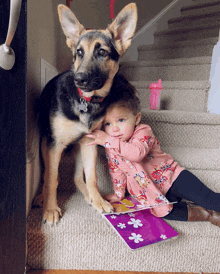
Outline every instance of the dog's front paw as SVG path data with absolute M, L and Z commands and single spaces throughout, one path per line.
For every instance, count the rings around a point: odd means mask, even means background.
M 93 207 L 101 214 L 102 213 L 113 213 L 114 211 L 114 209 L 110 203 L 102 198 L 101 196 L 100 198 L 96 199 L 98 198 L 94 199 L 90 198 L 90 202 Z
M 61 209 L 57 206 L 56 208 L 52 209 L 44 209 L 43 214 L 43 222 L 49 225 L 57 224 L 62 216 L 62 214 Z
M 112 206 L 108 201 L 104 200 L 103 201 L 102 206 L 103 209 L 103 213 L 113 213 L 114 212 L 114 208 Z

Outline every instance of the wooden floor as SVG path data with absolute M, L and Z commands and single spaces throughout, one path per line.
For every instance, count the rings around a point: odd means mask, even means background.
M 194 273 L 186 273 L 174 272 L 170 273 L 166 272 L 133 272 L 115 271 L 101 271 L 83 270 L 31 270 L 26 273 L 28 274 L 196 274 Z M 204 273 L 198 272 L 198 274 L 207 274 L 209 273 Z

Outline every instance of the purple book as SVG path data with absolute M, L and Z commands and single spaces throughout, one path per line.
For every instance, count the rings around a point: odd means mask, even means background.
M 139 202 L 128 196 L 127 198 L 118 203 L 112 204 L 115 209 L 115 213 L 111 214 L 103 214 L 103 216 L 114 228 L 121 237 L 126 243 L 130 249 L 134 250 L 151 244 L 169 239 L 178 236 L 177 232 L 161 218 L 156 217 L 150 213 L 150 209 L 148 208 L 143 209 Z

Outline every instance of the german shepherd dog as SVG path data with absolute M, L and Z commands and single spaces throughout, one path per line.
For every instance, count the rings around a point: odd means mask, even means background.
M 99 193 L 97 185 L 96 166 L 97 150 L 96 146 L 86 146 L 86 144 L 92 140 L 83 135 L 85 135 L 100 127 L 108 105 L 119 98 L 120 83 L 129 84 L 124 78 L 118 75 L 119 65 L 119 58 L 131 44 L 131 39 L 135 31 L 137 19 L 137 11 L 135 3 L 131 3 L 124 8 L 106 30 L 86 30 L 79 22 L 69 8 L 63 5 L 58 5 L 58 12 L 59 18 L 63 31 L 66 36 L 66 42 L 73 54 L 73 63 L 71 69 L 59 75 L 51 80 L 44 89 L 40 97 L 40 105 L 39 122 L 41 134 L 41 150 L 45 168 L 44 172 L 43 199 L 43 219 L 46 223 L 51 224 L 57 223 L 62 215 L 57 203 L 58 169 L 62 153 L 69 145 L 75 144 L 78 149 L 74 151 L 76 160 L 74 178 L 74 182 L 84 195 L 87 201 L 99 212 L 112 212 L 112 207 L 109 202 L 105 201 Z

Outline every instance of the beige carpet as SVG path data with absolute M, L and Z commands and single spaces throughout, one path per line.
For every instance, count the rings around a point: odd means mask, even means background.
M 80 269 L 101 270 L 134 271 L 177 272 L 193 272 L 220 273 L 220 229 L 208 223 L 190 223 L 171 221 L 167 222 L 180 233 L 177 238 L 152 245 L 136 251 L 131 251 L 120 238 L 117 234 L 98 213 L 84 201 L 81 193 L 75 193 L 70 197 L 63 196 L 59 201 L 62 207 L 66 212 L 58 225 L 54 227 L 50 227 L 46 225 L 41 225 L 41 209 L 36 209 L 32 211 L 29 217 L 28 234 L 28 243 L 29 249 L 28 262 L 33 268 L 54 269 Z
M 99 214 L 90 206 L 85 201 L 81 193 L 77 191 L 68 193 L 59 191 L 59 203 L 64 213 L 63 217 L 57 226 L 50 227 L 41 223 L 42 215 L 42 209 L 38 208 L 32 209 L 28 218 L 28 225 L 27 229 L 29 254 L 28 255 L 28 264 L 34 268 L 51 269 L 78 269 L 132 271 L 181 272 L 195 272 L 220 273 L 220 229 L 208 223 L 189 223 L 173 221 L 167 221 L 180 235 L 176 238 L 149 246 L 136 251 L 131 251 L 120 238 L 117 234 Z M 99 172 L 99 187 L 102 192 L 106 192 L 111 191 L 110 177 L 106 173 L 106 160 L 104 155 L 104 151 L 100 148 L 99 155 L 99 160 L 97 164 Z M 64 158 L 62 163 L 64 166 L 71 162 L 71 155 Z M 215 190 L 220 192 L 220 185 L 217 181 L 215 185 Z M 69 177 L 71 174 L 71 165 L 69 164 Z M 68 173 L 64 173 L 63 180 Z M 207 177 L 210 179 L 210 173 Z

